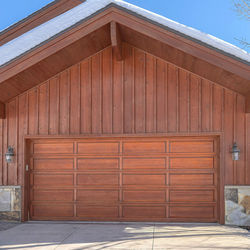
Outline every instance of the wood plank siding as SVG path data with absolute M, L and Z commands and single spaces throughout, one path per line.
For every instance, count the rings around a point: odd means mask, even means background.
M 129 137 L 73 139 L 35 139 L 31 141 L 29 149 L 30 155 L 29 166 L 30 164 L 29 214 L 31 220 L 84 220 L 147 221 L 180 221 L 217 222 L 219 218 L 219 174 L 217 137 L 156 137 Z
M 0 185 L 23 185 L 24 168 L 23 164 L 24 150 L 24 136 L 87 135 L 113 135 L 132 134 L 148 136 L 146 134 L 165 134 L 188 135 L 212 133 L 222 133 L 222 155 L 225 168 L 225 184 L 250 184 L 250 116 L 245 114 L 245 98 L 241 95 L 166 62 L 158 58 L 124 43 L 122 48 L 124 61 L 116 61 L 111 46 L 91 57 L 71 67 L 36 87 L 13 99 L 6 104 L 6 120 L 0 120 L 0 151 L 1 155 L 0 164 Z M 16 155 L 15 162 L 7 166 L 3 156 L 8 145 L 14 146 Z M 229 151 L 235 140 L 241 150 L 241 157 L 239 161 L 233 162 Z

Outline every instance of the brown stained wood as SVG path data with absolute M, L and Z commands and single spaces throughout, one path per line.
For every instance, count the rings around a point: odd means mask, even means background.
M 28 133 L 31 134 L 38 134 L 38 125 L 39 127 L 38 120 L 38 89 L 34 89 L 28 92 L 28 113 L 29 117 L 28 122 Z
M 33 146 L 33 154 L 62 154 L 73 153 L 74 148 L 73 143 L 52 143 L 54 144 L 49 143 L 45 143 L 41 144 L 37 143 L 34 143 Z
M 117 61 L 121 61 L 123 60 L 122 49 L 122 38 L 119 30 L 119 26 L 116 22 L 112 21 L 110 24 L 111 43 L 111 44 Z
M 151 191 L 146 190 L 142 191 L 124 190 L 123 193 L 123 200 L 126 202 L 139 202 L 137 201 L 146 202 L 164 202 L 166 201 L 165 197 L 166 198 L 165 190 L 156 191 L 150 190 Z
M 223 108 L 223 89 L 216 85 L 213 85 L 212 88 L 213 88 L 212 95 L 212 131 L 220 131 L 222 130 Z
M 28 112 L 27 108 L 28 100 L 27 95 L 20 95 L 18 99 L 18 146 L 19 151 L 18 164 L 18 179 L 17 184 L 23 186 L 25 181 L 24 179 L 25 175 L 24 168 L 22 168 L 25 156 L 24 141 L 23 137 L 27 134 L 28 130 Z
M 53 77 L 49 82 L 49 125 L 49 134 L 51 135 L 60 133 L 59 132 L 59 122 L 60 104 L 59 100 L 60 92 L 59 77 Z
M 157 59 L 156 64 L 156 122 L 157 125 L 156 130 L 158 132 L 163 132 L 167 130 L 167 125 L 166 121 L 167 115 L 167 111 L 165 106 L 168 99 L 167 97 L 166 99 L 166 91 L 168 82 L 166 81 L 165 81 L 167 74 L 167 66 L 164 61 Z
M 171 206 L 170 209 L 170 217 L 174 217 L 172 218 L 178 217 L 183 219 L 186 218 L 191 218 L 194 216 L 195 216 L 200 219 L 203 218 L 213 218 L 215 213 L 214 208 L 213 206 L 209 206 L 203 207 L 205 206 L 198 207 L 194 207 L 191 205 L 185 207 Z
M 102 63 L 101 68 L 102 66 L 102 116 L 103 130 L 102 128 L 103 133 L 107 134 L 111 134 L 113 129 L 113 123 L 112 125 L 113 116 L 112 107 L 113 99 L 113 95 L 112 68 L 113 60 L 112 56 L 112 52 L 111 48 L 110 48 L 103 51 Z
M 246 161 L 245 165 L 246 163 L 246 168 L 245 172 L 246 176 L 245 179 L 245 183 L 250 184 L 250 114 L 248 114 L 250 113 L 246 114 L 246 124 L 245 122 L 246 128 Z
M 209 82 L 204 80 L 202 81 L 201 90 L 201 101 L 202 99 L 201 108 L 201 127 L 202 131 L 210 131 L 211 111 L 211 90 L 212 84 Z
M 146 114 L 145 112 L 146 119 L 146 123 L 145 128 L 146 126 L 146 132 L 155 132 L 156 130 L 156 60 L 152 55 L 146 54 L 146 66 L 145 64 L 146 70 L 146 91 Z
M 178 119 L 174 123 L 179 132 L 188 134 L 193 132 L 200 136 L 202 128 L 210 133 L 218 133 L 225 132 L 227 136 L 223 140 L 224 145 L 221 149 L 226 159 L 229 169 L 232 164 L 230 150 L 233 138 L 240 140 L 243 148 L 247 145 L 247 141 L 242 143 L 243 137 L 247 136 L 245 121 L 242 117 L 245 111 L 244 103 L 244 97 L 240 96 L 231 100 L 225 100 L 224 92 L 229 93 L 226 89 L 209 81 L 204 85 L 204 80 L 193 74 L 172 65 L 172 71 L 178 70 L 178 82 L 174 84 L 169 82 L 172 76 L 168 76 L 168 63 L 127 44 L 123 44 L 125 58 L 124 62 L 115 61 L 111 46 L 99 53 L 95 58 L 100 58 L 100 63 L 96 63 L 96 59 L 90 58 L 85 60 L 45 82 L 15 99 L 18 107 L 17 118 L 18 123 L 17 130 L 11 133 L 17 137 L 20 159 L 18 159 L 18 181 L 22 184 L 23 161 L 22 151 L 24 153 L 23 139 L 24 135 L 46 135 L 55 136 L 72 135 L 76 136 L 81 135 L 91 136 L 97 133 L 92 130 L 92 122 L 98 117 L 98 134 L 134 134 L 171 133 L 168 124 L 168 109 L 172 110 L 174 102 L 177 114 L 172 115 Z M 248 183 L 243 174 L 247 175 L 249 158 L 246 159 L 244 168 L 241 162 L 239 170 L 235 167 L 236 172 L 225 173 L 238 175 L 235 179 L 239 183 Z M 7 147 L 8 135 L 8 121 L 6 121 L 3 134 L 4 147 Z M 178 89 L 178 95 L 168 95 L 169 83 L 174 90 Z M 94 106 L 93 96 L 99 96 L 99 104 Z M 8 171 L 3 161 L 3 176 L 8 176 Z M 235 108 L 235 115 L 228 116 L 233 105 Z M 102 87 L 96 92 L 92 93 L 94 86 Z M 210 91 L 207 98 L 204 86 Z M 92 68 L 93 59 L 96 66 Z M 229 185 L 234 182 L 228 181 Z M 236 126 L 234 130 L 233 122 Z
M 59 170 L 57 171 L 64 170 L 73 170 L 74 166 L 74 162 L 73 159 L 66 159 L 68 158 L 62 159 L 64 158 L 58 159 L 45 159 L 35 158 L 33 162 L 33 169 L 34 171 L 45 170 L 55 170 L 53 171 Z
M 190 88 L 189 95 L 190 101 L 189 105 L 190 119 L 189 123 L 190 121 L 189 127 L 190 125 L 190 131 L 199 131 L 199 120 L 200 114 L 199 110 L 200 104 L 199 95 L 200 83 L 201 79 L 194 75 L 191 75 L 190 78 Z
M 18 106 L 17 100 L 13 100 L 12 102 L 8 103 L 7 113 L 8 125 L 8 146 L 14 147 L 13 148 L 16 156 L 14 161 L 8 164 L 8 178 L 7 180 L 9 185 L 14 185 L 17 181 L 17 158 L 19 150 L 18 148 L 17 141 L 17 126 L 18 126 L 17 122 L 18 117 L 17 116 L 18 108 L 17 104 Z M 7 146 L 6 149 L 4 150 L 7 150 Z
M 142 206 L 144 207 L 138 206 L 139 207 L 126 206 L 125 208 L 124 206 L 123 214 L 125 218 L 137 218 L 135 219 L 142 218 L 153 218 L 157 220 L 157 218 L 161 218 L 166 214 L 164 206 Z
M 189 73 L 184 71 L 185 70 L 179 70 L 179 95 L 178 99 L 179 103 L 178 104 L 179 112 L 177 112 L 177 116 L 179 113 L 178 121 L 181 119 L 181 122 L 178 122 L 179 127 L 180 128 L 178 128 L 180 132 L 187 132 L 189 129 L 189 105 L 190 101 L 189 99 L 190 77 Z
M 175 169 L 206 169 L 213 168 L 213 162 L 214 160 L 211 156 L 210 158 L 206 157 L 198 158 L 200 159 L 189 157 L 190 158 L 185 157 L 181 157 L 177 158 L 173 157 L 174 158 L 170 158 L 170 168 Z
M 178 96 L 178 87 L 179 89 L 178 80 L 178 70 L 175 66 L 171 65 L 168 65 L 167 74 L 167 84 L 168 82 L 166 93 L 167 91 L 167 98 L 168 102 L 167 103 L 167 116 L 166 114 L 167 119 L 167 123 L 168 131 L 172 132 L 176 132 L 177 131 L 177 127 L 178 121 L 177 122 L 178 116 L 178 108 L 177 104 Z
M 3 145 L 3 126 L 4 122 L 3 124 L 3 119 L 0 119 L 0 139 L 1 137 L 0 142 L 0 155 L 3 155 L 4 154 Z M 2 156 L 0 159 L 0 185 L 3 185 L 3 170 L 4 172 L 3 160 L 4 160 Z
M 124 133 L 134 133 L 134 126 L 135 122 L 134 111 L 134 102 L 135 104 L 134 95 L 134 48 L 126 44 L 123 47 L 123 52 L 125 56 L 124 60 L 124 64 L 123 81 L 124 82 L 123 87 L 123 94 L 124 100 L 123 109 L 124 115 L 123 119 L 124 123 Z
M 77 201 L 82 201 L 86 203 L 101 203 L 105 202 L 110 203 L 114 203 L 118 201 L 119 199 L 119 194 L 117 190 L 100 190 L 96 189 L 94 192 L 91 190 L 78 190 L 77 193 Z
M 166 44 L 166 40 L 162 41 L 163 37 L 161 33 L 154 37 L 153 33 L 154 33 L 153 29 L 149 31 L 141 30 L 137 30 L 136 26 L 129 26 L 124 23 L 124 25 L 120 25 L 121 29 L 122 36 L 124 41 L 136 47 L 146 51 L 160 58 L 176 65 L 177 66 L 189 71 L 216 83 L 233 90 L 242 94 L 246 94 L 246 92 L 250 90 L 249 83 L 250 75 L 249 71 L 249 67 L 245 64 L 236 62 L 229 63 L 224 61 L 224 63 L 219 65 L 215 65 L 216 63 L 213 57 L 214 51 L 210 51 L 205 57 L 201 56 L 204 51 L 200 54 L 201 51 L 198 51 L 192 47 L 192 52 L 183 51 L 183 43 L 180 42 L 180 48 L 177 48 L 174 42 L 170 45 Z M 237 73 L 238 69 L 242 73 Z M 228 67 L 224 68 L 225 64 Z M 209 59 L 206 61 L 208 55 Z M 127 18 L 126 21 L 130 21 Z M 146 32 L 146 35 L 142 34 Z
M 30 151 L 31 155 L 32 167 L 30 172 L 31 180 L 29 193 L 30 197 L 29 205 L 32 209 L 30 215 L 32 220 L 83 220 L 146 221 L 150 218 L 155 221 L 211 221 L 215 222 L 219 220 L 218 207 L 220 199 L 217 194 L 218 186 L 216 179 L 218 171 L 212 157 L 218 153 L 215 149 L 210 151 L 210 144 L 218 145 L 215 137 L 201 137 L 197 143 L 197 138 L 193 137 L 172 138 L 162 137 L 142 137 L 133 138 L 119 137 L 115 138 L 61 139 L 38 139 L 30 140 L 32 150 Z M 185 149 L 187 144 L 193 145 L 200 143 L 207 146 L 205 151 L 207 156 L 205 157 L 197 150 L 192 152 L 192 158 L 186 153 L 175 154 L 166 149 L 165 145 L 179 143 Z M 76 207 L 76 213 L 72 212 L 72 207 Z M 201 207 L 207 213 L 201 214 Z M 50 153 L 49 149 L 54 149 Z M 170 214 L 166 213 L 170 209 Z M 167 161 L 169 157 L 171 161 Z
M 138 133 L 145 133 L 145 53 L 141 51 L 135 49 L 134 75 L 134 86 L 135 94 L 134 92 L 135 104 L 135 132 Z
M 0 119 L 5 119 L 6 112 L 5 109 L 5 104 L 0 102 Z
M 124 98 L 123 75 L 124 67 L 123 69 L 124 64 L 123 62 L 115 60 L 113 54 L 112 61 L 113 61 L 112 66 L 112 84 L 113 92 L 112 101 L 113 99 L 112 108 L 113 117 L 112 122 L 113 133 L 123 133 L 124 125 L 123 115 L 124 111 L 123 108 Z
M 234 142 L 234 106 L 235 104 L 234 99 L 234 95 L 235 94 L 230 91 L 225 91 L 224 94 L 224 124 L 225 142 L 224 142 L 226 146 L 225 147 L 225 164 L 226 168 L 225 175 L 225 184 L 236 184 L 235 181 L 234 164 L 232 160 L 232 156 L 230 152 Z
M 61 158 L 66 154 L 78 149 L 77 153 L 89 158 L 101 158 L 104 163 L 103 170 L 111 172 L 116 171 L 113 158 L 117 159 L 119 151 L 125 150 L 123 162 L 119 160 L 119 164 L 126 164 L 126 171 L 130 172 L 130 179 L 139 176 L 131 177 L 133 163 L 143 177 L 149 173 L 154 175 L 161 174 L 166 169 L 170 169 L 174 175 L 176 171 L 184 172 L 192 165 L 192 174 L 199 172 L 212 174 L 213 170 L 209 164 L 209 160 L 203 160 L 216 148 L 206 142 L 205 145 L 189 143 L 195 151 L 191 152 L 184 147 L 185 143 L 181 147 L 176 144 L 174 150 L 179 152 L 172 152 L 171 143 L 162 143 L 152 144 L 153 136 L 186 136 L 195 135 L 195 142 L 203 141 L 202 134 L 219 135 L 221 141 L 220 152 L 221 163 L 216 165 L 216 169 L 224 168 L 227 184 L 241 183 L 247 185 L 250 180 L 249 159 L 249 120 L 245 110 L 245 97 L 234 93 L 208 80 L 206 88 L 210 90 L 208 99 L 202 86 L 205 79 L 172 65 L 173 71 L 178 70 L 178 81 L 172 87 L 178 89 L 177 95 L 168 95 L 168 63 L 152 55 L 124 43 L 123 47 L 125 61 L 117 62 L 111 54 L 111 46 L 98 53 L 95 58 L 91 57 L 73 66 L 75 72 L 71 72 L 72 67 L 29 91 L 6 103 L 6 114 L 14 114 L 17 125 L 9 127 L 9 119 L 2 120 L 2 138 L 1 142 L 3 153 L 7 147 L 9 140 L 16 140 L 19 155 L 17 161 L 17 178 L 8 168 L 2 156 L 2 184 L 7 185 L 11 183 L 24 185 L 24 169 L 23 154 L 26 149 L 24 145 L 24 137 L 35 137 L 48 138 L 55 137 L 66 138 L 95 137 L 99 136 L 105 138 L 116 136 L 115 144 L 102 145 L 98 147 L 92 144 L 74 145 L 56 145 L 52 147 L 48 145 L 42 149 L 35 146 L 35 150 L 40 150 L 40 154 L 48 154 L 55 149 L 60 150 L 52 154 L 59 154 Z M 174 122 L 179 132 L 170 133 L 168 126 L 168 107 L 171 102 L 176 103 L 177 121 Z M 245 161 L 233 164 L 230 151 L 234 139 L 238 141 Z M 183 158 L 187 165 L 179 164 L 177 160 L 172 170 L 170 159 L 166 159 L 166 168 L 162 156 L 169 150 L 174 154 L 188 154 Z M 98 162 L 90 161 L 82 164 L 82 171 L 99 171 L 101 166 Z M 118 136 L 139 138 L 136 144 L 129 141 L 122 146 L 119 142 Z M 192 162 L 192 156 L 199 151 L 206 156 L 199 155 L 200 163 Z M 80 93 L 75 92 L 76 100 L 72 99 L 71 93 L 80 83 Z M 76 119 L 80 124 L 80 132 L 75 133 L 78 129 L 77 124 L 70 124 L 70 120 Z M 101 125 L 100 133 L 92 131 L 92 126 Z M 99 97 L 99 104 L 94 107 L 93 95 Z M 80 121 L 73 112 L 72 105 L 76 107 L 77 112 L 80 116 Z M 202 110 L 205 110 L 206 119 L 202 118 Z M 16 112 L 9 104 L 13 105 L 16 101 Z M 210 128 L 207 132 L 202 132 L 202 128 Z M 72 79 L 76 79 L 76 86 L 72 84 Z M 42 114 L 46 109 L 49 114 Z M 150 166 L 157 166 L 154 171 Z M 95 60 L 95 68 L 91 66 Z M 93 88 L 99 87 L 93 93 Z M 223 182 L 224 175 L 219 180 Z M 134 158 L 128 162 L 127 158 Z M 96 170 L 89 170 L 92 166 Z M 214 175 L 215 181 L 219 178 Z M 49 129 L 49 134 L 44 133 Z M 218 181 L 215 185 L 221 185 Z M 62 149 L 66 147 L 66 152 Z M 136 159 L 141 158 L 141 162 Z M 204 108 L 208 105 L 209 109 Z
M 39 122 L 39 134 L 48 134 L 48 121 L 49 117 L 48 116 L 49 114 L 48 109 L 49 111 L 48 100 L 48 82 L 45 83 L 39 87 L 38 106 L 38 112 L 39 118 L 38 116 Z
M 77 208 L 77 215 L 80 219 L 80 217 L 87 218 L 101 218 L 105 217 L 106 219 L 104 220 L 109 220 L 111 219 L 118 218 L 118 207 L 110 206 L 99 207 L 93 206 L 89 206 L 87 207 L 83 205 L 78 205 Z
M 59 50 L 55 53 L 44 58 L 38 62 L 25 69 L 22 68 L 21 73 L 6 79 L 5 83 L 1 83 L 5 76 L 5 74 L 1 72 L 0 87 L 0 101 L 6 101 L 13 97 L 18 95 L 23 92 L 54 76 L 62 71 L 86 58 L 100 51 L 110 45 L 110 36 L 108 36 L 108 26 L 105 26 L 100 29 L 94 31 L 88 35 L 75 42 L 70 44 L 62 50 Z M 17 90 L 16 86 L 20 86 Z M 8 88 L 5 87 L 10 84 Z
M 92 96 L 91 69 L 91 60 L 89 59 L 80 64 L 81 84 L 81 105 L 85 108 L 81 108 L 81 114 L 80 112 L 81 120 L 81 133 L 91 133 L 92 125 L 92 111 L 91 113 L 92 105 L 91 107 L 92 100 Z
M 9 65 L 4 66 L 0 71 L 1 75 L 0 98 L 4 102 L 45 80 L 85 58 L 110 45 L 111 44 L 110 31 L 110 22 L 119 23 L 119 29 L 124 41 L 159 57 L 209 80 L 243 94 L 250 91 L 249 82 L 250 77 L 249 68 L 246 64 L 237 61 L 222 54 L 179 36 L 170 32 L 115 8 L 111 7 L 94 17 L 49 42 L 15 61 Z M 5 93 L 2 93 L 3 85 L 6 85 Z M 84 49 L 88 47 L 88 50 Z
M 246 104 L 246 110 L 245 111 L 246 113 L 250 113 L 250 91 L 249 91 L 246 96 L 246 101 L 245 106 Z
M 77 169 L 80 170 L 118 170 L 119 166 L 119 159 L 117 158 L 102 158 L 98 159 L 94 158 L 79 158 L 77 161 L 78 166 Z
M 134 35 L 137 32 L 145 38 L 143 45 L 148 44 L 147 38 L 151 38 L 158 42 L 159 41 L 179 50 L 196 57 L 206 59 L 204 60 L 208 62 L 225 69 L 235 73 L 241 68 L 243 77 L 249 80 L 250 78 L 248 65 L 237 61 L 218 52 L 195 42 L 173 33 L 172 32 L 148 22 L 142 18 L 141 19 L 123 11 L 118 9 L 114 15 L 115 19 L 119 20 L 122 35 L 125 41 L 132 38 L 135 42 L 136 39 Z M 131 35 L 125 37 L 123 31 L 124 28 L 130 29 Z M 222 65 L 222 60 L 227 63 L 224 65 Z M 214 57 L 218 57 L 215 62 Z M 167 35 L 169 39 L 165 39 Z M 151 47 L 155 47 L 153 44 Z
M 59 101 L 60 105 L 59 120 L 59 125 L 60 134 L 69 134 L 70 130 L 70 116 L 69 118 L 70 112 L 70 107 L 71 109 L 70 100 L 70 94 L 71 96 L 70 89 L 70 72 L 71 71 L 67 70 L 60 74 L 59 83 L 60 98 Z
M 90 143 L 87 142 L 83 143 L 78 143 L 77 152 L 81 154 L 85 154 L 92 155 L 92 154 L 97 155 L 95 154 L 104 155 L 116 155 L 119 151 L 119 144 L 116 142 L 112 142 L 104 143 L 106 142 L 100 143 L 94 142 Z
M 91 74 L 92 84 L 92 91 L 91 89 L 92 97 L 92 104 L 91 102 L 92 110 L 92 133 L 102 133 L 102 128 L 103 126 L 102 119 L 102 71 L 101 64 L 102 66 L 102 54 L 98 54 L 94 56 L 93 55 L 91 62 L 91 70 L 92 76 Z
M 130 158 L 126 157 L 128 158 L 123 158 L 123 169 L 127 170 L 140 169 L 165 169 L 166 165 L 166 159 L 164 158 L 151 158 L 147 157 L 143 158 L 135 158 L 137 157 Z
M 192 201 L 203 202 L 213 202 L 215 198 L 213 190 L 170 190 L 170 201 L 173 202 L 188 202 Z
M 80 96 L 80 66 L 79 64 L 70 68 L 70 105 L 69 103 L 70 109 L 70 134 L 79 134 L 80 132 L 80 106 L 79 104 L 81 103 Z
M 245 158 L 245 154 L 246 154 L 244 145 L 245 143 L 245 121 L 246 115 L 244 111 L 245 107 L 245 98 L 239 95 L 237 95 L 236 103 L 235 126 L 236 133 L 235 140 L 240 149 L 240 157 L 239 161 L 236 162 L 236 175 L 235 177 L 236 181 L 236 185 L 244 185 L 245 181 L 244 179 L 246 171 L 245 170 L 245 163 L 246 165 Z
M 3 153 L 7 150 L 8 146 L 8 121 L 9 120 L 5 119 L 3 121 L 3 128 L 2 139 Z M 3 171 L 2 169 L 3 186 L 4 185 L 8 185 L 8 165 L 5 160 L 4 158 L 4 154 L 2 156 Z M 8 105 L 6 105 L 6 114 L 8 114 Z

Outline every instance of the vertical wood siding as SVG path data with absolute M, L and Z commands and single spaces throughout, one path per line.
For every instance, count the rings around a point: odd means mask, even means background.
M 110 47 L 59 74 L 48 81 L 30 90 L 7 103 L 7 120 L 0 120 L 0 152 L 3 157 L 8 144 L 14 146 L 17 155 L 15 163 L 7 165 L 2 157 L 0 161 L 0 185 L 22 185 L 24 168 L 23 163 L 23 135 L 62 135 L 93 134 L 130 134 L 165 133 L 169 132 L 180 133 L 224 132 L 225 184 L 250 184 L 250 116 L 245 114 L 245 99 L 240 95 L 172 65 L 140 50 L 124 44 L 123 49 L 125 59 L 122 63 L 115 60 Z M 241 151 L 241 159 L 237 162 L 232 162 L 230 151 L 233 141 L 237 141 Z

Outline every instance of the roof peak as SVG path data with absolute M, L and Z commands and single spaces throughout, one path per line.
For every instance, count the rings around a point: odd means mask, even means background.
M 179 23 L 160 15 L 121 0 L 86 0 L 86 1 L 62 14 L 38 26 L 16 38 L 8 42 L 0 47 L 0 66 L 7 64 L 16 58 L 36 47 L 80 22 L 89 17 L 97 13 L 111 5 L 114 5 L 139 16 L 164 28 L 164 27 L 178 34 L 186 37 L 216 50 L 234 58 L 235 59 L 242 61 L 248 64 L 250 63 L 250 54 L 236 46 L 222 40 L 211 35 L 202 32 L 198 30 Z

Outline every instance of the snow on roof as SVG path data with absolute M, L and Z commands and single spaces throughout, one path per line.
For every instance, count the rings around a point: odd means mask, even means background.
M 214 48 L 246 62 L 250 62 L 250 54 L 236 46 L 208 34 L 202 32 L 169 19 L 121 0 L 87 0 L 81 4 L 62 14 L 50 20 L 12 40 L 0 47 L 0 67 L 6 64 L 37 46 L 81 21 L 98 12 L 109 5 L 114 4 L 136 14 L 154 22 L 164 26 L 191 38 L 202 42 Z

